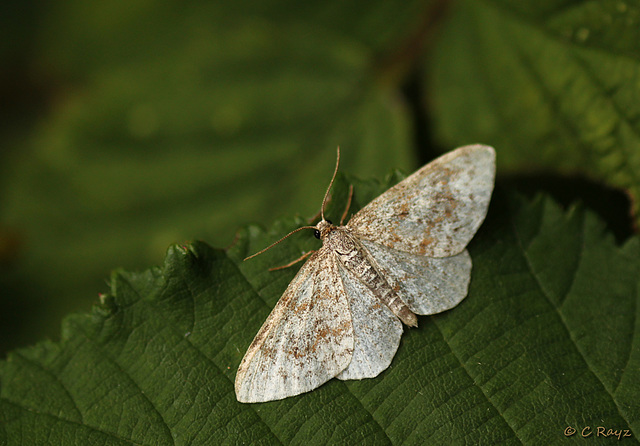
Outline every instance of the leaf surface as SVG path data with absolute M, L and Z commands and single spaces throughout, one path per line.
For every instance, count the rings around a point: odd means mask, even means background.
M 248 345 L 297 269 L 267 271 L 318 245 L 311 232 L 299 234 L 247 263 L 240 260 L 301 223 L 300 219 L 282 219 L 266 231 L 254 226 L 246 228 L 228 251 L 213 249 L 201 242 L 171 247 L 162 266 L 138 273 L 114 272 L 110 290 L 90 314 L 66 318 L 60 344 L 47 342 L 11 353 L 0 365 L 0 438 L 3 443 L 128 444 L 317 443 L 477 443 L 538 444 L 564 441 L 564 430 L 570 425 L 579 431 L 571 438 L 584 441 L 579 432 L 586 426 L 631 430 L 637 437 L 640 427 L 640 365 L 638 319 L 639 243 L 637 237 L 618 247 L 597 218 L 578 206 L 565 212 L 546 196 L 530 202 L 497 193 L 487 220 L 469 247 L 474 264 L 469 295 L 459 306 L 444 314 L 420 318 L 418 329 L 407 330 L 392 365 L 377 378 L 345 382 L 334 380 L 305 395 L 262 404 L 239 404 L 232 389 L 236 369 Z M 363 182 L 339 176 L 327 216 L 338 221 L 349 183 L 355 184 L 354 211 L 398 179 L 390 176 L 385 182 Z

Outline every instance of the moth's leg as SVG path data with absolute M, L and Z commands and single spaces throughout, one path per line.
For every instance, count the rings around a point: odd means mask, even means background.
M 353 186 L 351 183 L 349 190 L 349 192 L 347 204 L 343 214 L 340 221 L 340 225 L 342 226 L 351 205 L 353 194 Z
M 285 265 L 280 266 L 278 267 L 270 268 L 269 271 L 273 271 L 287 268 L 303 260 L 314 252 L 316 251 L 314 250 L 310 250 L 297 259 L 294 260 Z
M 312 217 L 307 220 L 307 223 L 310 224 L 311 224 L 317 220 L 321 217 L 321 213 L 322 211 L 320 210 Z
M 231 243 L 227 246 L 223 248 L 226 251 L 230 249 L 236 244 L 240 237 L 240 230 L 237 230 Z
M 347 204 L 340 221 L 340 225 L 342 225 L 347 215 L 350 208 L 352 202 L 353 192 L 353 185 L 350 185 L 349 193 L 348 198 Z M 321 217 L 322 210 L 318 212 L 312 217 L 308 220 L 308 223 L 311 223 L 315 221 L 319 218 Z M 330 194 L 327 202 L 330 202 L 332 197 Z
M 323 208 L 321 208 L 314 216 L 307 220 L 308 224 L 311 224 L 321 218 L 323 210 Z M 332 194 L 330 194 L 327 196 L 326 203 L 329 203 L 332 199 Z M 323 205 L 325 204 L 324 202 Z

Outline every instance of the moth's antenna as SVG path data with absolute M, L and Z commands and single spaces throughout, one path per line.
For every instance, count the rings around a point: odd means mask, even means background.
M 274 246 L 278 244 L 290 236 L 299 231 L 305 229 L 317 229 L 313 226 L 303 226 L 291 231 L 291 232 L 272 244 L 256 253 L 250 256 L 245 258 L 244 261 L 248 260 L 259 255 L 263 253 Z
M 339 165 L 340 157 L 340 149 L 338 145 L 337 150 L 337 157 L 335 169 L 331 180 L 329 185 L 327 189 L 322 203 L 321 212 L 321 216 L 323 221 L 325 220 L 324 215 L 324 211 L 330 190 L 337 174 Z
M 303 226 L 296 229 L 270 245 L 269 246 L 250 256 L 245 258 L 244 261 L 248 260 L 259 255 L 263 253 L 274 246 L 278 244 L 290 236 L 299 231 L 305 229 L 316 229 L 316 226 Z M 340 155 L 340 149 L 338 145 L 337 151 L 337 155 L 336 166 L 331 180 L 329 186 L 326 191 L 322 204 L 321 211 L 322 220 L 325 221 L 324 214 L 324 209 L 328 198 L 329 192 L 337 174 L 339 165 Z

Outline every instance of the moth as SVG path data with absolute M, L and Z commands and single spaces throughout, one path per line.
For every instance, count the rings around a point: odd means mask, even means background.
M 399 346 L 404 324 L 410 327 L 417 326 L 417 315 L 432 315 L 453 308 L 467 296 L 472 261 L 465 248 L 485 218 L 493 189 L 495 174 L 495 150 L 487 145 L 468 145 L 437 158 L 379 196 L 354 215 L 346 225 L 335 225 L 324 218 L 325 204 L 339 165 L 339 152 L 335 171 L 322 203 L 321 220 L 317 225 L 299 228 L 279 241 L 302 229 L 312 228 L 316 237 L 322 240 L 322 247 L 312 254 L 289 285 L 248 348 L 236 374 L 235 390 L 238 401 L 248 403 L 262 402 L 281 399 L 313 390 L 334 377 L 343 380 L 370 378 L 377 376 L 389 366 Z

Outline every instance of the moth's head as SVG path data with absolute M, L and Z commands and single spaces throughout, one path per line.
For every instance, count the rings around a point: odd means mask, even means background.
M 323 240 L 335 227 L 330 220 L 322 219 L 316 226 L 314 230 L 314 236 L 319 239 Z

